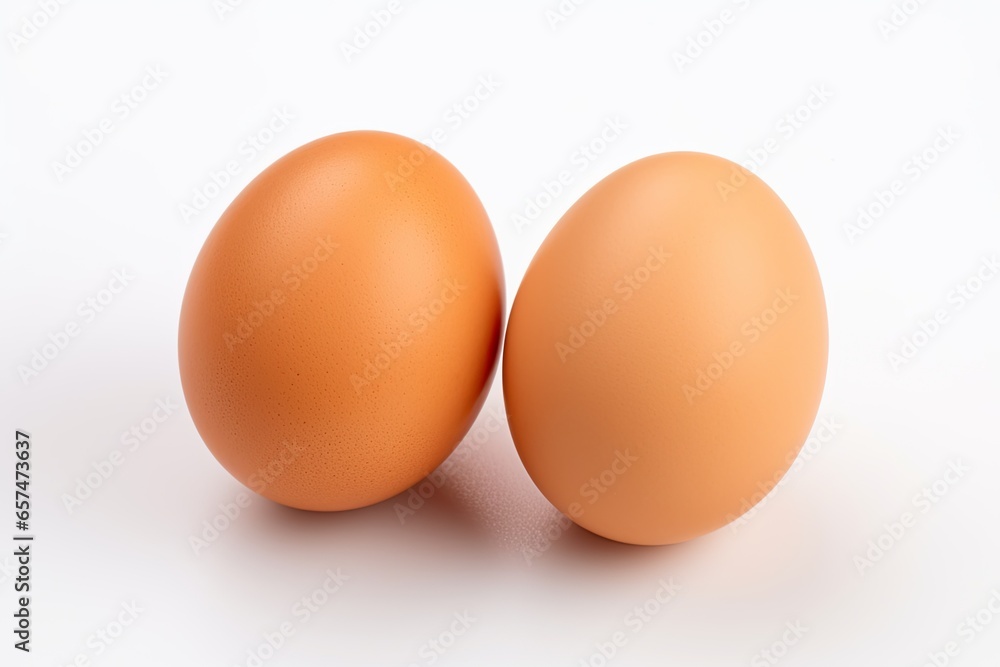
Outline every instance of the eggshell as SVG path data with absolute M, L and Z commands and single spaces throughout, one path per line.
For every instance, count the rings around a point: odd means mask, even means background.
M 726 159 L 698 153 L 667 153 L 639 160 L 613 173 L 589 190 L 552 229 L 528 268 L 511 310 L 503 363 L 504 394 L 512 436 L 525 467 L 543 494 L 581 527 L 611 539 L 636 544 L 669 544 L 691 539 L 727 524 L 754 506 L 788 470 L 812 426 L 821 397 L 827 366 L 827 316 L 819 274 L 805 237 L 789 210 L 764 182 Z
M 464 177 L 440 155 L 413 140 L 387 133 L 363 131 L 329 136 L 300 147 L 268 167 L 239 194 L 212 230 L 193 268 L 183 301 L 179 335 L 180 368 L 185 398 L 200 435 L 221 464 L 242 483 L 273 500 L 299 509 L 340 510 L 373 504 L 401 492 L 438 467 L 458 443 L 481 408 L 496 365 L 504 314 L 502 267 L 495 236 L 483 206 Z

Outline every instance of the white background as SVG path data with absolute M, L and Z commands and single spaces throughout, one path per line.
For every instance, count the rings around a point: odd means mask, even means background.
M 353 58 L 342 49 L 386 2 L 247 2 L 221 17 L 211 0 L 153 3 L 102 0 L 67 4 L 47 19 L 35 1 L 15 0 L 1 11 L 0 260 L 0 419 L 7 467 L 13 468 L 14 428 L 30 431 L 33 439 L 33 653 L 12 650 L 13 560 L 1 549 L 3 665 L 246 665 L 267 634 L 289 621 L 295 630 L 266 665 L 507 665 L 603 665 L 597 646 L 621 630 L 627 639 L 609 665 L 763 665 L 770 649 L 787 665 L 919 665 L 954 641 L 952 665 L 994 666 L 1000 651 L 1000 616 L 971 634 L 966 624 L 1000 589 L 1000 455 L 997 448 L 1000 279 L 987 280 L 971 302 L 955 295 L 1000 249 L 1000 94 L 999 6 L 990 0 L 926 3 L 890 34 L 878 26 L 894 12 L 891 0 L 672 3 L 589 1 L 556 25 L 545 13 L 558 2 L 411 1 Z M 189 540 L 243 491 L 204 448 L 183 405 L 176 359 L 176 330 L 182 293 L 196 254 L 218 215 L 249 180 L 282 154 L 319 136 L 352 129 L 383 129 L 425 139 L 440 126 L 447 139 L 436 147 L 466 175 L 491 215 L 503 254 L 510 302 L 529 260 L 549 229 L 579 195 L 613 170 L 647 154 L 694 149 L 744 161 L 774 139 L 759 173 L 784 199 L 805 229 L 824 279 L 831 322 L 830 372 L 820 416 L 837 424 L 749 520 L 681 546 L 642 549 L 614 543 L 568 528 L 525 477 L 504 424 L 499 379 L 473 433 L 433 496 L 402 524 L 396 506 L 406 495 L 363 510 L 327 515 L 290 511 L 257 497 L 197 555 Z M 572 170 L 573 183 L 519 231 L 512 218 L 562 169 Z M 350 579 L 304 623 L 293 607 L 338 568 Z M 152 415 L 158 398 L 180 405 L 134 452 L 122 444 L 122 434 Z M 17 369 L 73 322 L 80 332 L 26 382 Z M 232 159 L 241 171 L 188 221 L 181 210 Z M 90 320 L 77 309 L 124 268 L 134 279 Z M 106 117 L 113 130 L 66 175 L 55 166 Z M 122 463 L 70 512 L 64 500 L 117 449 Z M 900 367 L 889 360 L 941 308 L 948 320 Z M 859 236 L 845 230 L 898 179 L 896 200 Z M 267 126 L 276 107 L 295 117 L 251 158 L 244 142 Z M 143 611 L 109 646 L 95 638 L 133 601 Z M 579 157 L 610 118 L 628 126 L 592 159 Z M 458 123 L 452 107 L 476 93 L 481 76 L 500 83 Z M 681 587 L 667 604 L 652 602 L 662 579 Z M 455 613 L 476 619 L 460 637 L 448 637 Z M 794 645 L 780 646 L 788 623 L 808 628 Z M 3 542 L 14 532 L 13 507 L 0 510 Z M 707 45 L 684 66 L 676 59 L 694 39 Z M 139 91 L 147 68 L 161 69 L 166 78 Z M 941 130 L 957 135 L 942 154 L 932 148 Z M 915 519 L 894 538 L 885 532 L 907 512 Z M 731 21 L 712 37 L 709 27 L 725 8 Z M 633 608 L 647 604 L 654 612 L 637 628 Z M 12 499 L 12 474 L 4 471 L 0 498 Z M 427 651 L 436 638 L 452 645 L 441 655 Z M 914 497 L 938 482 L 933 504 Z M 926 149 L 934 164 L 912 170 Z M 953 463 L 968 471 L 943 482 Z

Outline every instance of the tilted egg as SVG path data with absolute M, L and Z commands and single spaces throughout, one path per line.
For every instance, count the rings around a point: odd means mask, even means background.
M 216 459 L 237 479 L 268 498 L 293 507 L 314 510 L 340 510 L 374 504 L 404 490 L 438 467 L 460 441 L 481 408 L 496 366 L 504 313 L 502 265 L 494 233 L 482 204 L 464 177 L 443 157 L 411 139 L 387 133 L 364 131 L 330 135 L 294 150 L 263 171 L 232 202 L 206 240 L 190 276 L 180 316 L 179 357 L 184 396 L 199 432 Z

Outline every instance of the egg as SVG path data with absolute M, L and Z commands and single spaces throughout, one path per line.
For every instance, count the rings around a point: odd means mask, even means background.
M 442 156 L 416 141 L 390 133 L 359 131 L 328 136 L 295 149 L 264 170 L 232 201 L 208 236 L 191 272 L 180 314 L 178 349 L 184 395 L 197 430 L 216 459 L 240 482 L 277 503 L 308 510 L 344 510 L 373 504 L 400 493 L 434 470 L 462 439 L 481 407 L 496 367 L 505 310 L 502 265 L 494 232 L 482 204 L 465 178 Z
M 513 304 L 506 335 L 503 368 L 504 399 L 513 440 L 528 474 L 551 503 L 584 529 L 619 542 L 656 545 L 682 542 L 720 528 L 748 511 L 772 489 L 793 463 L 814 422 L 824 386 L 828 351 L 827 315 L 820 276 L 805 237 L 789 209 L 762 180 L 726 159 L 699 153 L 666 153 L 635 161 L 599 182 L 568 210 L 545 239 L 526 272 Z

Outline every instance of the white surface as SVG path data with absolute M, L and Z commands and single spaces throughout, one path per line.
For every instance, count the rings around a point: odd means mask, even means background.
M 782 665 L 921 665 L 953 640 L 960 652 L 949 664 L 993 666 L 1000 652 L 1000 614 L 970 640 L 964 624 L 1000 589 L 1000 455 L 998 447 L 1000 280 L 995 279 L 961 310 L 948 294 L 999 250 L 1000 48 L 995 38 L 1000 6 L 989 0 L 924 3 L 899 31 L 884 39 L 877 24 L 894 10 L 890 1 L 661 3 L 589 1 L 553 29 L 544 14 L 551 2 L 409 2 L 351 63 L 339 46 L 387 3 L 246 2 L 220 20 L 210 0 L 163 3 L 99 1 L 67 4 L 15 52 L 9 34 L 40 10 L 34 1 L 16 0 L 3 8 L 0 260 L 2 318 L 0 427 L 8 470 L 16 427 L 34 438 L 34 652 L 14 652 L 5 622 L 2 664 L 68 665 L 81 654 L 95 665 L 245 665 L 263 635 L 289 621 L 295 632 L 265 665 L 431 665 L 425 646 L 465 611 L 476 619 L 436 665 L 578 665 L 619 630 L 628 638 L 611 665 L 771 665 L 760 655 L 798 621 L 808 629 L 780 661 Z M 505 262 L 509 298 L 545 233 L 580 194 L 611 171 L 641 156 L 671 150 L 699 150 L 742 160 L 772 137 L 774 153 L 758 172 L 788 202 L 812 244 L 827 289 L 832 339 L 829 380 L 820 415 L 836 420 L 838 433 L 795 470 L 748 522 L 674 548 L 632 548 L 559 526 L 559 516 L 529 484 L 505 427 L 490 429 L 489 411 L 502 410 L 498 379 L 478 426 L 483 445 L 468 449 L 430 500 L 401 526 L 393 500 L 361 511 L 329 515 L 295 513 L 256 497 L 210 547 L 195 555 L 188 538 L 243 491 L 204 448 L 183 405 L 175 354 L 178 312 L 187 274 L 211 225 L 243 185 L 278 156 L 318 136 L 358 128 L 383 129 L 425 139 L 439 126 L 447 139 L 437 146 L 472 182 L 493 219 Z M 940 307 L 950 319 L 912 362 L 895 371 L 886 356 Z M 897 177 L 906 189 L 875 226 L 851 244 L 843 227 Z M 561 169 L 572 169 L 572 186 L 519 233 L 511 218 Z M 16 369 L 71 321 L 82 329 L 39 376 L 24 384 Z M 125 450 L 123 464 L 72 514 L 62 500 L 114 449 Z M 726 7 L 734 19 L 694 63 L 680 71 L 673 55 Z M 114 129 L 80 165 L 60 182 L 52 166 L 106 116 Z M 231 159 L 241 172 L 188 224 L 179 209 Z M 157 398 L 182 404 L 135 452 L 121 445 L 121 434 L 153 413 Z M 916 523 L 863 575 L 854 560 L 907 511 Z M 912 155 L 932 145 L 941 128 L 953 128 L 960 138 L 918 181 L 904 170 Z M 292 608 L 338 568 L 351 579 L 305 622 Z M 135 623 L 98 656 L 92 636 L 133 600 L 143 609 Z M 77 309 L 125 267 L 135 277 L 92 322 Z M 605 152 L 581 170 L 577 147 L 599 136 L 608 118 L 628 125 Z M 945 475 L 954 460 L 970 468 L 926 513 L 913 496 Z M 640 628 L 630 614 L 670 578 L 682 589 Z M 833 93 L 793 134 L 779 123 L 819 86 Z M 240 144 L 267 125 L 277 107 L 295 118 L 255 155 Z M 501 85 L 459 124 L 448 112 L 490 75 Z M 119 97 L 142 82 L 147 66 L 167 74 L 125 118 Z M 9 624 L 15 596 L 5 558 L 0 608 Z M 4 545 L 13 531 L 12 508 L 0 511 Z

